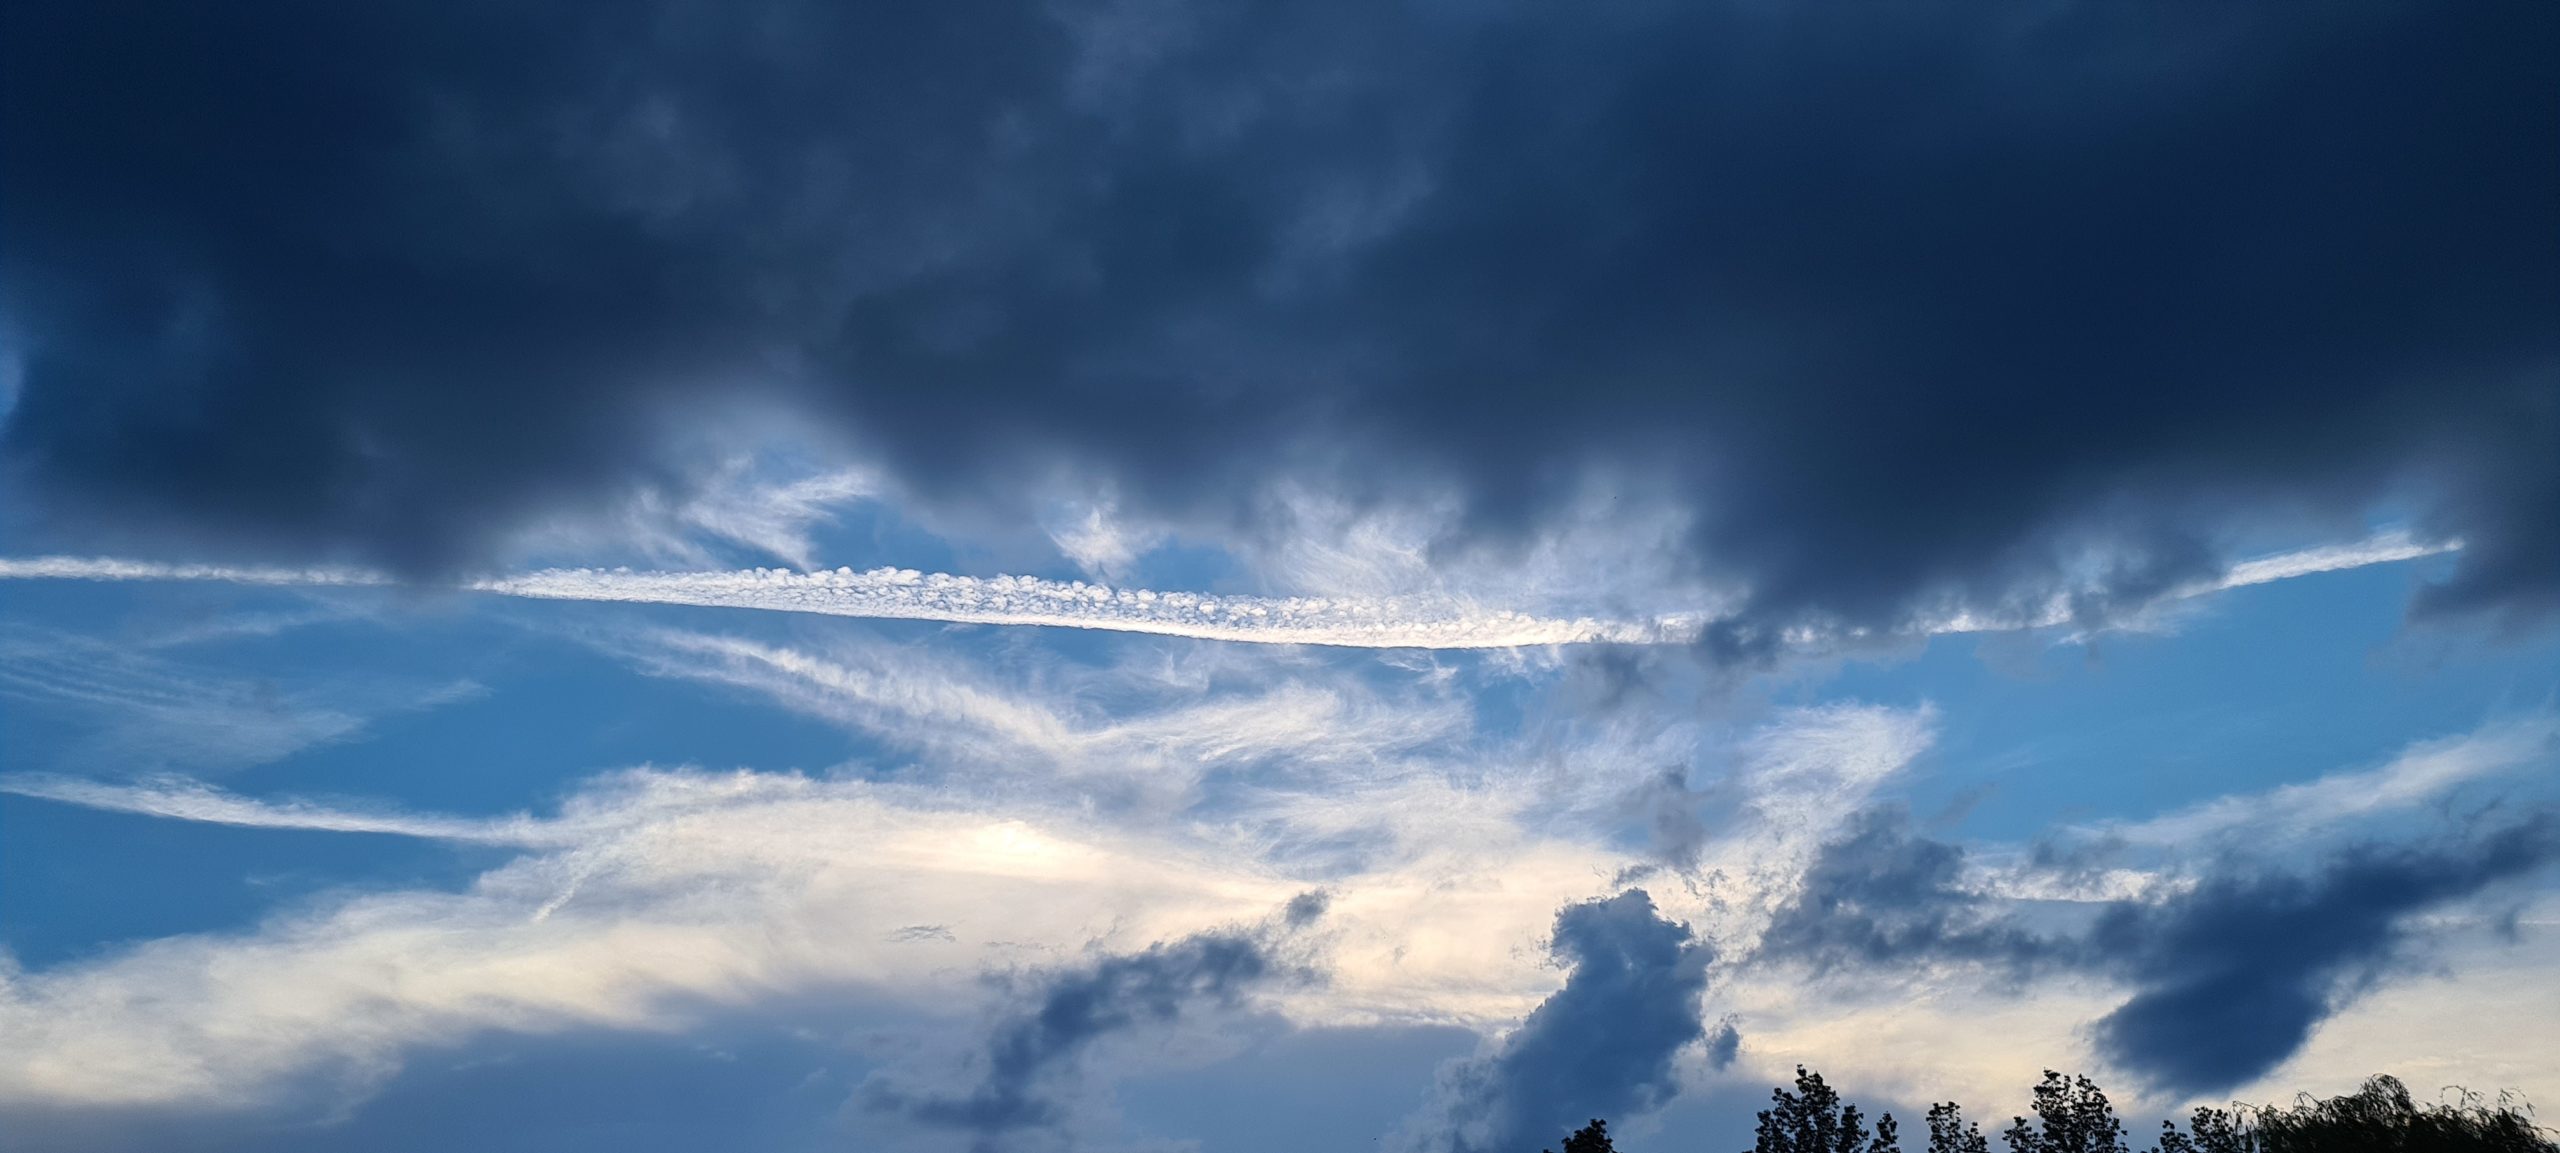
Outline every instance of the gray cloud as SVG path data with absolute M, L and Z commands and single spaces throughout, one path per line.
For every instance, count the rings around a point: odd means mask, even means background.
M 1695 511 L 1694 558 L 1753 591 L 1711 645 L 1749 655 L 1793 622 L 1891 623 L 1925 600 L 2039 610 L 2083 545 L 2117 558 L 2082 608 L 2100 614 L 2212 568 L 2218 535 L 2266 518 L 2348 520 L 2393 495 L 2472 547 L 2424 609 L 2526 611 L 2560 597 L 2560 269 L 2534 245 L 2560 214 L 2559 110 L 2544 67 L 2560 37 L 2548 5 L 2518 2 L 2285 12 L 1933 5 L 1853 21 L 1786 6 L 1185 5 L 478 3 L 160 5 L 44 0 L 11 6 L 0 78 L 12 210 L 0 218 L 0 303 L 23 383 L 1 445 L 23 528 L 48 541 L 470 569 L 519 526 L 647 484 L 683 488 L 701 450 L 669 432 L 740 401 L 768 402 L 881 459 L 922 499 L 1005 509 L 1062 464 L 1111 481 L 1130 508 L 1251 528 L 1256 487 L 1311 462 L 1365 496 L 1454 480 L 1482 540 L 1536 528 L 1591 467 L 1626 470 Z
M 1948 961 L 1990 966 L 2013 976 L 2060 968 L 2110 974 L 2133 986 L 2134 995 L 2094 1025 L 2103 1057 L 2157 1088 L 2185 1094 L 2225 1091 L 2266 1072 L 2298 1050 L 2315 1026 L 2382 980 L 2422 941 L 2409 918 L 2560 860 L 2560 826 L 2547 815 L 2445 847 L 2358 845 L 2300 872 L 2242 860 L 2220 861 L 2190 890 L 2155 901 L 2113 901 L 2087 927 L 2038 930 L 2022 922 L 2014 907 L 1961 886 L 1962 849 L 1911 835 L 1898 811 L 1865 813 L 1846 837 L 1823 848 L 1800 894 L 1779 910 L 1753 961 L 1807 966 L 1818 972 L 1891 970 L 1895 966 Z
M 2023 972 L 2045 962 L 2069 959 L 2069 947 L 2016 925 L 2004 905 L 1963 886 L 1963 849 L 1913 834 L 1901 810 L 1880 807 L 1858 815 L 1845 836 L 1824 846 L 1808 869 L 1800 889 L 1775 915 L 1760 944 L 1761 954 L 1806 963 L 1818 971 L 1920 960 L 1960 960 L 1992 964 Z
M 1274 924 L 1261 929 L 1202 933 L 1042 975 L 991 1029 L 983 1050 L 974 1058 L 973 1084 L 956 1091 L 917 1089 L 879 1078 L 864 1086 L 864 1105 L 877 1112 L 895 1114 L 924 1125 L 971 1134 L 977 1149 L 999 1149 L 1012 1136 L 1057 1130 L 1071 1119 L 1072 1103 L 1065 1095 L 1084 1053 L 1106 1036 L 1173 1024 L 1189 1014 L 1235 1008 L 1252 992 L 1304 974 L 1278 951 L 1281 938 L 1319 919 L 1327 902 L 1320 893 L 1293 898 Z
M 1705 1050 L 1710 1066 L 1719 1071 L 1730 1067 L 1738 1057 L 1741 1041 L 1741 1035 L 1736 1021 L 1730 1016 L 1720 1020 L 1705 1041 Z
M 2137 994 L 2096 1024 L 2100 1052 L 2158 1088 L 2187 1095 L 2228 1089 L 2266 1071 L 2301 1047 L 2314 1026 L 2378 982 L 2418 939 L 2408 917 L 2560 859 L 2560 827 L 2547 818 L 2497 832 L 2465 845 L 2439 849 L 2365 847 L 2350 851 L 2306 875 L 2263 873 L 2215 876 L 2190 893 L 2156 906 L 2117 905 L 2097 924 L 2090 938 L 2094 962 L 2123 971 L 2139 987 Z
M 1679 1050 L 1705 1037 L 1700 1005 L 1713 949 L 1683 925 L 1660 917 L 1647 893 L 1640 889 L 1565 907 L 1557 916 L 1550 949 L 1571 970 L 1564 986 L 1545 1001 L 1496 1050 L 1443 1068 L 1439 1098 L 1409 1134 L 1413 1148 L 1440 1153 L 1524 1149 L 1595 1117 L 1622 1116 L 1657 1107 L 1677 1091 L 1671 1063 Z

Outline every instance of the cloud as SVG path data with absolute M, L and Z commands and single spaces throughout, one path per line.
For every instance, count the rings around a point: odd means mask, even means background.
M 69 795 L 184 818 L 331 831 L 387 832 L 529 847 L 461 888 L 336 893 L 279 912 L 245 933 L 172 936 L 41 970 L 0 973 L 0 1026 L 14 1041 L 0 1067 L 0 1101 L 22 1106 L 239 1110 L 358 1097 L 398 1069 L 411 1049 L 499 1032 L 558 1033 L 577 1029 L 672 1030 L 739 1006 L 823 992 L 846 1004 L 970 1005 L 967 975 L 982 965 L 1038 962 L 1055 950 L 1173 939 L 1279 908 L 1306 887 L 1180 838 L 1124 833 L 1068 813 L 973 813 L 896 788 L 775 774 L 636 771 L 587 781 L 553 818 L 476 822 L 448 817 L 351 813 L 296 803 L 253 804 L 172 790 Z M 896 939 L 916 925 L 942 925 L 951 939 Z
M 2309 836 L 2332 832 L 2362 821 L 2436 802 L 2463 785 L 2515 774 L 2518 770 L 2549 765 L 2560 753 L 2560 714 L 2545 712 L 2486 725 L 2475 732 L 2415 743 L 2387 763 L 2368 770 L 2339 772 L 2257 793 L 2228 795 L 2142 821 L 2100 824 L 2082 831 L 2085 835 L 2128 846 L 2193 850 L 2243 836 L 2262 845 L 2270 838 Z
M 1681 1050 L 1706 1036 L 1700 1005 L 1714 951 L 1685 925 L 1661 917 L 1647 892 L 1640 889 L 1569 906 L 1557 912 L 1550 948 L 1556 961 L 1568 967 L 1566 982 L 1489 1053 L 1454 1063 L 1441 1072 L 1440 1098 L 1413 1124 L 1408 1143 L 1416 1150 L 1472 1151 L 1523 1148 L 1545 1136 L 1568 1131 L 1592 1117 L 1620 1117 L 1658 1107 L 1678 1091 L 1672 1061 Z
M 1277 1008 L 1304 1024 L 1486 1023 L 1515 1018 L 1547 990 L 1536 965 L 1511 951 L 1514 933 L 1628 863 L 1624 856 L 1517 820 L 1532 798 L 1504 759 L 1469 767 L 1479 782 L 1454 781 L 1435 758 L 1407 761 L 1392 737 L 1373 772 L 1345 772 L 1304 790 L 1285 772 L 1235 794 L 1230 806 L 1180 815 L 1077 789 L 964 789 L 771 773 L 634 770 L 581 781 L 553 814 L 476 818 L 238 795 L 179 780 L 120 786 L 20 776 L 7 783 L 21 793 L 167 818 L 327 834 L 391 834 L 515 848 L 517 855 L 454 889 L 331 892 L 274 912 L 251 930 L 162 938 L 0 979 L 0 1030 L 16 1040 L 0 1063 L 0 1102 L 13 1108 L 235 1110 L 325 1108 L 364 1096 L 419 1049 L 495 1033 L 684 1029 L 715 1013 L 821 993 L 851 1006 L 895 1004 L 962 1012 L 975 1002 L 971 972 L 1044 967 L 1091 949 L 1121 953 L 1269 915 L 1304 926 L 1312 887 L 1335 894 L 1321 924 L 1334 959 L 1321 990 L 1278 990 Z M 1312 851 L 1335 842 L 1348 819 L 1364 832 L 1356 855 Z M 934 703 L 902 723 L 933 723 Z
M 657 487 L 643 487 L 629 496 L 610 518 L 566 516 L 534 529 L 527 544 L 541 554 L 586 557 L 635 549 L 655 562 L 707 567 L 718 562 L 717 543 L 745 549 L 804 571 L 819 569 L 816 530 L 835 522 L 846 507 L 884 497 L 882 480 L 864 469 L 836 467 L 778 480 L 750 457 L 730 458 L 692 479 L 686 491 L 672 495 Z
M 1366 681 L 1357 669 L 1310 662 L 1281 668 L 1240 666 L 1218 650 L 1186 650 L 1099 668 L 1036 660 L 993 667 L 941 657 L 929 649 L 874 641 L 795 648 L 712 634 L 653 632 L 625 646 L 643 670 L 753 689 L 784 705 L 908 747 L 943 750 L 950 761 L 973 759 L 1021 773 L 1037 763 L 1071 778 L 1111 773 L 1196 776 L 1209 771 L 1285 760 L 1299 771 L 1364 766 L 1463 738 L 1473 714 L 1465 701 L 1437 686 Z
M 2019 927 L 2004 906 L 1967 887 L 1962 848 L 1911 834 L 1901 810 L 1877 807 L 1859 816 L 1846 836 L 1823 846 L 1791 899 L 1776 913 L 1759 943 L 1759 957 L 1804 963 L 1819 973 L 1846 966 L 1891 970 L 1939 960 L 1960 960 L 2024 971 L 2044 962 L 2070 958 L 2070 949 Z
M 2385 980 L 2422 940 L 2410 919 L 2560 859 L 2560 839 L 2549 816 L 2472 836 L 2441 850 L 2363 842 L 2303 866 L 2225 856 L 2202 867 L 2183 885 L 2155 886 L 2149 895 L 2110 900 L 2088 921 L 2036 924 L 2019 902 L 1994 897 L 1969 884 L 1960 847 L 1911 835 L 1895 810 L 1867 813 L 1846 837 L 1825 846 L 1793 899 L 1776 914 L 1752 962 L 1910 977 L 1941 963 L 1980 966 L 2014 979 L 2076 973 L 2104 976 L 2133 992 L 2093 1023 L 2100 1057 L 2180 1100 L 2246 1085 L 2299 1051 L 2315 1027 Z
M 2259 1076 L 2301 1048 L 2315 1026 L 2376 985 L 2415 942 L 2410 917 L 2560 860 L 2560 829 L 2547 816 L 2446 849 L 2356 847 L 2305 876 L 2273 871 L 2210 875 L 2193 891 L 2154 906 L 2119 904 L 2098 922 L 2089 938 L 2095 962 L 2123 973 L 2139 991 L 2096 1024 L 2096 1042 L 2104 1057 L 2156 1087 L 2185 1096 L 2229 1089 Z
M 320 1110 L 362 1098 L 421 1049 L 493 1034 L 687 1029 L 711 1015 L 823 993 L 848 1009 L 896 1003 L 963 1015 L 979 1001 L 976 971 L 1072 971 L 1077 955 L 1125 955 L 1266 917 L 1323 935 L 1328 979 L 1320 987 L 1270 986 L 1269 1006 L 1299 1026 L 1460 1025 L 1490 1029 L 1520 1019 L 1557 990 L 1521 934 L 1635 862 L 1594 826 L 1535 819 L 1551 805 L 1550 761 L 1485 737 L 1413 748 L 1400 731 L 1378 730 L 1374 763 L 1344 748 L 1342 771 L 1300 780 L 1292 767 L 1179 816 L 1083 790 L 963 789 L 775 773 L 640 769 L 580 781 L 554 812 L 479 818 L 238 794 L 183 780 L 121 785 L 19 776 L 7 783 L 22 794 L 173 819 L 334 834 L 408 835 L 517 850 L 460 887 L 330 892 L 273 912 L 252 929 L 158 939 L 0 979 L 0 1029 L 17 1041 L 0 1060 L 0 1102 L 15 1110 Z M 1563 918 L 1555 956 L 1578 967 L 1577 992 L 1540 1020 L 1694 986 L 1688 971 L 1641 976 L 1661 941 L 1687 933 L 1624 899 Z M 1774 787 L 1810 796 L 1890 767 L 1900 735 L 1891 710 L 1824 709 L 1775 718 L 1752 762 Z M 1778 852 L 1794 834 L 1755 832 L 1712 853 Z M 929 699 L 895 723 L 929 728 L 953 713 Z M 1179 734 L 1195 727 L 1138 712 L 1127 724 Z M 1605 743 L 1577 755 L 1603 771 L 1622 753 Z M 1312 926 L 1306 892 L 1320 887 L 1329 907 Z M 1126 683 L 1063 686 L 1125 698 Z M 1537 1030 L 1560 1045 L 1571 1035 L 1561 1022 Z
M 134 784 L 117 784 L 78 778 L 33 774 L 0 777 L 0 792 L 102 810 L 237 827 L 382 834 L 471 843 L 517 846 L 557 844 L 561 838 L 547 835 L 527 817 L 498 820 L 452 818 L 350 810 L 298 800 L 264 803 L 181 777 L 165 777 Z
M 1019 992 L 1020 1000 L 993 1026 L 973 1064 L 974 1084 L 956 1092 L 911 1088 L 894 1079 L 876 1078 L 864 1087 L 862 1102 L 873 1111 L 896 1114 L 922 1124 L 974 1134 L 977 1149 L 1001 1148 L 1009 1135 L 1063 1127 L 1073 1114 L 1063 1086 L 1078 1073 L 1080 1058 L 1104 1037 L 1171 1025 L 1189 1015 L 1237 1009 L 1248 995 L 1270 985 L 1305 979 L 1308 973 L 1279 950 L 1287 935 L 1322 914 L 1322 897 L 1305 893 L 1291 901 L 1287 915 L 1263 929 L 1206 932 L 1042 974 Z
M 527 526 L 616 511 L 635 488 L 683 505 L 736 454 L 687 447 L 743 405 L 857 453 L 915 501 L 1029 523 L 1067 486 L 1205 536 L 1259 534 L 1267 493 L 1321 475 L 1354 500 L 1457 499 L 1464 542 L 1536 541 L 1596 482 L 1658 496 L 1683 514 L 1678 556 L 1744 597 L 1722 640 L 1748 648 L 1801 628 L 1906 631 L 1913 620 L 2037 618 L 2062 594 L 2091 617 L 2215 576 L 2224 545 L 2272 527 L 2345 525 L 2380 507 L 2414 508 L 2423 539 L 2469 542 L 2425 611 L 2533 610 L 2559 591 L 2555 269 L 2516 239 L 2547 233 L 2560 174 L 2538 143 L 2560 127 L 2541 92 L 2555 26 L 2526 1 L 2270 18 L 2214 8 L 2138 20 L 2110 7 L 1932 8 L 1874 24 L 1738 2 L 1664 7 L 1607 19 L 1531 5 L 1230 6 L 1142 20 L 1111 4 L 842 10 L 784 0 L 721 7 L 587 2 L 537 16 L 496 5 L 393 3 L 329 9 L 252 4 L 140 15 L 64 0 L 17 11 L 5 91 L 13 209 L 0 224 L 0 304 L 20 368 L 1 447 L 31 531 L 78 548 L 158 547 L 295 564 L 346 559 L 411 573 L 480 570 Z
M 276 761 L 311 748 L 357 739 L 381 715 L 428 709 L 478 696 L 484 689 L 468 679 L 435 684 L 381 678 L 320 677 L 305 685 L 269 677 L 241 677 L 157 655 L 155 651 L 227 634 L 285 628 L 301 621 L 221 621 L 149 637 L 111 640 L 57 629 L 0 624 L 0 697 L 19 701 L 19 724 L 54 718 L 71 720 L 79 735 L 56 748 L 60 769 L 84 773 L 130 775 L 244 767 Z

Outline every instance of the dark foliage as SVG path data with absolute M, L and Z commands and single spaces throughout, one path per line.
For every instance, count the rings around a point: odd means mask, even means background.
M 1567 1136 L 1563 1144 L 1562 1153 L 1616 1153 L 1615 1146 L 1608 1134 L 1606 1121 L 1594 1118 L 1584 1127 Z M 1546 1153 L 1555 1153 L 1551 1150 Z
M 1889 1114 L 1879 1119 L 1871 1133 L 1860 1109 L 1846 1102 L 1820 1076 L 1799 1065 L 1793 1093 L 1781 1088 L 1772 1090 L 1773 1108 L 1759 1112 L 1754 1153 L 1899 1153 L 1895 1122 Z
M 1929 1133 L 1928 1153 L 1988 1153 L 1987 1141 L 1976 1124 L 1964 1121 L 1960 1107 L 1954 1101 L 1932 1105 L 1927 1114 Z
M 2385 1075 L 2370 1078 L 2357 1093 L 2323 1100 L 2304 1096 L 2293 1107 L 2198 1108 L 2192 1116 L 2189 1132 L 2180 1133 L 2173 1122 L 2165 1122 L 2156 1153 L 2329 1153 L 2375 1151 L 2398 1153 L 2549 1153 L 2556 1148 L 2548 1132 L 2535 1125 L 2528 1111 L 2502 1101 L 2494 1107 L 2466 1093 L 2458 1104 L 2417 1105 L 2399 1079 Z
M 2122 1126 L 2105 1094 L 2087 1076 L 2067 1076 L 2048 1069 L 2033 1094 L 2037 1125 L 2020 1116 L 2002 1136 L 2014 1153 L 2127 1153 Z
M 2239 1105 L 2195 1110 L 2186 1131 L 2167 1121 L 2156 1144 L 2143 1153 L 2560 1153 L 2550 1131 L 2535 1125 L 2528 1107 L 2502 1098 L 2493 1104 L 2459 1090 L 2458 1103 L 2419 1106 L 2399 1079 L 2382 1074 L 2369 1079 L 2357 1093 L 2324 1100 L 2304 1095 L 2292 1107 Z M 1772 1108 L 1759 1112 L 1753 1153 L 1899 1153 L 1896 1123 L 1888 1113 L 1868 1129 L 1861 1111 L 1828 1085 L 1821 1075 L 1798 1066 L 1793 1090 L 1774 1088 Z M 2122 1124 L 2104 1092 L 2089 1077 L 2048 1071 L 2034 1091 L 2034 1121 L 2021 1117 L 2002 1135 L 2013 1153 L 2129 1153 Z M 1929 1107 L 1927 1153 L 1989 1153 L 1987 1139 L 1953 1101 Z M 1562 1153 L 1617 1153 L 1603 1121 L 1596 1119 L 1566 1139 Z

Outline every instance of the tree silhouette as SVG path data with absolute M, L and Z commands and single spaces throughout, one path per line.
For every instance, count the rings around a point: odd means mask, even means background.
M 2526 1112 L 2503 1101 L 2493 1108 L 2467 1092 L 2458 1104 L 2418 1107 L 2398 1079 L 2383 1074 L 2367 1080 L 2357 1093 L 2323 1100 L 2302 1096 L 2293 1107 L 2198 1108 L 2192 1116 L 2189 1133 L 2180 1133 L 2167 1121 L 2155 1153 L 2358 1153 L 2368 1150 L 2396 1153 L 2553 1153 L 2560 1149 Z
M 2034 1127 L 2022 1116 L 2002 1135 L 2013 1153 L 2127 1153 L 2122 1126 L 2105 1094 L 2086 1076 L 2067 1076 L 2048 1069 L 2034 1092 L 2034 1107 L 2039 1123 Z
M 2535 1125 L 2529 1110 L 2502 1097 L 2494 1106 L 2465 1091 L 2454 1104 L 2416 1105 L 2403 1083 L 2387 1075 L 2370 1078 L 2357 1093 L 2324 1100 L 2301 1095 L 2293 1107 L 2239 1105 L 2194 1109 L 2187 1131 L 2165 1121 L 2158 1141 L 2144 1153 L 2560 1153 L 2549 1132 Z M 1819 1074 L 1798 1066 L 1793 1090 L 1772 1089 L 1772 1108 L 1758 1112 L 1754 1153 L 1899 1153 L 1897 1126 L 1890 1114 L 1878 1117 L 1871 1130 L 1858 1107 L 1843 1100 Z M 2104 1092 L 2088 1077 L 2048 1071 L 2033 1093 L 2035 1122 L 2020 1116 L 2002 1135 L 2012 1153 L 2129 1153 L 2121 1123 Z M 1990 1153 L 1985 1137 L 1953 1101 L 1929 1107 L 1927 1153 Z M 1563 1153 L 1617 1153 L 1603 1120 L 1595 1119 L 1564 1141 Z
M 1899 1153 L 1896 1123 L 1889 1114 L 1880 1118 L 1871 1134 L 1858 1107 L 1845 1103 L 1820 1075 L 1798 1066 L 1794 1093 L 1782 1088 L 1772 1090 L 1773 1107 L 1758 1113 L 1754 1153 Z
M 1615 1147 L 1607 1132 L 1606 1121 L 1595 1118 L 1589 1124 L 1564 1138 L 1562 1153 L 1616 1153 Z M 1551 1150 L 1545 1153 L 1555 1153 Z
M 1931 1105 L 1927 1115 L 1929 1134 L 1928 1153 L 1989 1153 L 1987 1141 L 1976 1124 L 1964 1121 L 1960 1107 L 1954 1101 Z

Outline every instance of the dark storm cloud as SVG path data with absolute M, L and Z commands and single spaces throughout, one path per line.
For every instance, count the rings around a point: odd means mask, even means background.
M 1529 1148 L 1536 1140 L 1575 1128 L 1593 1116 L 1616 1117 L 1657 1107 L 1677 1091 L 1672 1063 L 1679 1050 L 1706 1035 L 1700 1005 L 1712 949 L 1693 938 L 1688 926 L 1661 918 L 1647 893 L 1640 889 L 1566 907 L 1557 914 L 1551 946 L 1555 958 L 1571 967 L 1565 985 L 1538 1006 L 1496 1052 L 1455 1063 L 1442 1072 L 1441 1097 L 1414 1138 L 1415 1148 L 1448 1153 Z
M 55 540 L 172 540 L 278 555 L 349 554 L 425 570 L 472 564 L 527 517 L 688 475 L 667 430 L 726 402 L 761 396 L 880 456 L 929 500 L 1005 503 L 1061 463 L 1115 480 L 1126 501 L 1164 514 L 1246 518 L 1252 484 L 1289 467 L 1327 467 L 1360 494 L 1454 478 L 1489 539 L 1533 525 L 1594 465 L 1667 484 L 1697 511 L 1696 556 L 1753 588 L 1750 609 L 1711 640 L 1747 654 L 1787 622 L 1893 623 L 1920 599 L 1954 596 L 1994 609 L 2040 598 L 2081 544 L 2119 549 L 2091 613 L 2208 569 L 2222 533 L 2255 518 L 2349 518 L 2389 498 L 2472 546 L 2430 609 L 2528 609 L 2560 594 L 2560 151 L 2560 12 L 2538 2 L 2297 8 L 1931 5 L 1852 14 L 1792 5 L 1026 5 L 133 3 L 36 0 L 8 12 L 0 294 L 25 373 L 5 452 Z
M 2193 889 L 2158 901 L 2115 901 L 2086 927 L 2029 928 L 2011 906 L 1963 889 L 1961 848 L 1908 834 L 1898 813 L 1879 811 L 1864 815 L 1850 834 L 1821 851 L 1800 894 L 1778 912 L 1754 959 L 1828 971 L 1950 961 L 1987 965 L 2012 975 L 2063 968 L 2114 975 L 2136 992 L 2094 1027 L 2100 1051 L 2110 1062 L 2161 1089 L 2188 1095 L 2232 1089 L 2272 1069 L 2299 1049 L 2315 1026 L 2380 981 L 2421 942 L 2409 918 L 2560 859 L 2560 827 L 2546 816 L 2447 848 L 2357 846 L 2302 873 L 2237 860 L 2216 864 Z
M 2276 874 L 2210 878 L 2195 891 L 2157 907 L 2118 906 L 2100 921 L 2090 939 L 2095 951 L 2134 979 L 2141 991 L 2097 1024 L 2100 1052 L 2159 1088 L 2187 1095 L 2229 1089 L 2267 1071 L 2298 1049 L 2315 1025 L 2379 980 L 2413 942 L 2409 916 L 2560 859 L 2560 828 L 2545 820 L 2499 832 L 2475 844 L 2449 850 L 2365 849 L 2348 853 L 2308 877 Z

